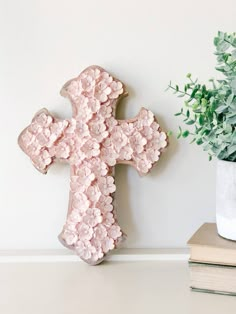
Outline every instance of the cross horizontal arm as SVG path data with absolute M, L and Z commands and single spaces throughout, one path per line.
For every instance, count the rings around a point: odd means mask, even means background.
M 71 135 L 74 131 L 74 126 L 73 121 L 65 120 L 60 120 L 53 117 L 46 109 L 42 109 L 35 115 L 31 123 L 28 127 L 23 130 L 18 139 L 18 142 L 23 151 L 29 156 L 33 164 L 39 171 L 46 174 L 49 167 L 56 159 L 67 160 L 72 153 L 73 147 L 73 140 Z

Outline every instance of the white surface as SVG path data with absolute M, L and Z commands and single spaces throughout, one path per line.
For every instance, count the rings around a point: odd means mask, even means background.
M 62 262 L 80 262 L 85 263 L 77 255 L 72 252 L 68 250 L 64 249 L 65 250 L 46 250 L 42 251 L 38 250 L 20 250 L 14 251 L 10 250 L 6 251 L 0 251 L 0 263 L 24 263 L 26 262 L 35 263 Z M 186 249 L 120 249 L 110 255 L 105 259 L 108 261 L 122 262 L 133 261 L 167 261 L 171 260 L 178 261 L 187 261 L 189 258 L 189 251 Z
M 232 240 L 236 240 L 236 162 L 230 162 L 222 161 L 218 160 L 217 163 L 217 175 L 216 198 L 216 216 L 217 228 L 220 235 L 224 237 Z
M 91 314 L 121 314 L 142 314 L 146 313 L 181 314 L 220 314 L 224 313 L 235 314 L 236 301 L 234 297 L 199 293 L 190 291 L 189 286 L 188 262 L 169 262 L 105 263 L 99 266 L 92 267 L 81 263 L 19 264 L 0 264 L 0 312 L 6 314 L 72 314 L 76 313 Z
M 215 62 L 212 41 L 218 29 L 231 32 L 236 30 L 236 20 L 234 16 L 236 5 L 234 0 L 225 0 L 223 6 L 213 1 L 193 1 L 121 0 L 117 2 L 106 0 L 95 1 L 63 0 L 38 0 L 6 1 L 0 0 L 0 28 L 1 42 L 0 75 L 1 91 L 0 98 L 1 108 L 0 141 L 1 145 L 0 208 L 0 249 L 56 249 L 62 247 L 56 238 L 60 232 L 66 216 L 69 188 L 69 167 L 62 165 L 55 165 L 45 177 L 37 172 L 17 145 L 17 137 L 21 130 L 28 124 L 35 113 L 44 106 L 60 117 L 71 117 L 70 104 L 58 94 L 60 89 L 65 82 L 76 75 L 88 65 L 98 64 L 110 71 L 127 85 L 130 95 L 120 106 L 119 117 L 133 117 L 143 104 L 158 115 L 161 125 L 167 130 L 176 131 L 181 120 L 173 116 L 182 100 L 164 91 L 171 78 L 175 82 L 184 82 L 186 73 L 191 72 L 203 81 L 215 74 L 214 68 Z M 208 162 L 206 154 L 198 147 L 188 145 L 188 141 L 177 141 L 173 136 L 168 150 L 152 173 L 144 178 L 140 178 L 134 169 L 123 166 L 118 167 L 116 172 L 118 212 L 120 224 L 128 235 L 126 247 L 183 247 L 190 236 L 200 224 L 206 221 L 214 221 L 215 201 L 215 164 Z

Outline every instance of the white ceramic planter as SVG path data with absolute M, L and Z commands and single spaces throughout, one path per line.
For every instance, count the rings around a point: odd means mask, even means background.
M 218 233 L 223 237 L 232 240 L 236 240 L 236 162 L 231 162 L 219 160 L 217 162 L 217 173 L 216 196 L 216 218 Z

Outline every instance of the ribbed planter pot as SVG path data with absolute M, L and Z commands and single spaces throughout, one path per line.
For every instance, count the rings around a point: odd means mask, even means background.
M 216 217 L 217 227 L 219 235 L 225 238 L 232 240 L 236 240 L 236 162 L 232 162 L 219 160 L 217 162 L 217 174 L 216 197 Z

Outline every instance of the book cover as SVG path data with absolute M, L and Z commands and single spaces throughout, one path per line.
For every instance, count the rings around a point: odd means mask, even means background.
M 236 266 L 236 241 L 227 240 L 218 235 L 217 228 L 215 223 L 205 223 L 197 230 L 187 243 L 190 247 L 190 261 L 193 261 L 205 263 L 229 265 Z

